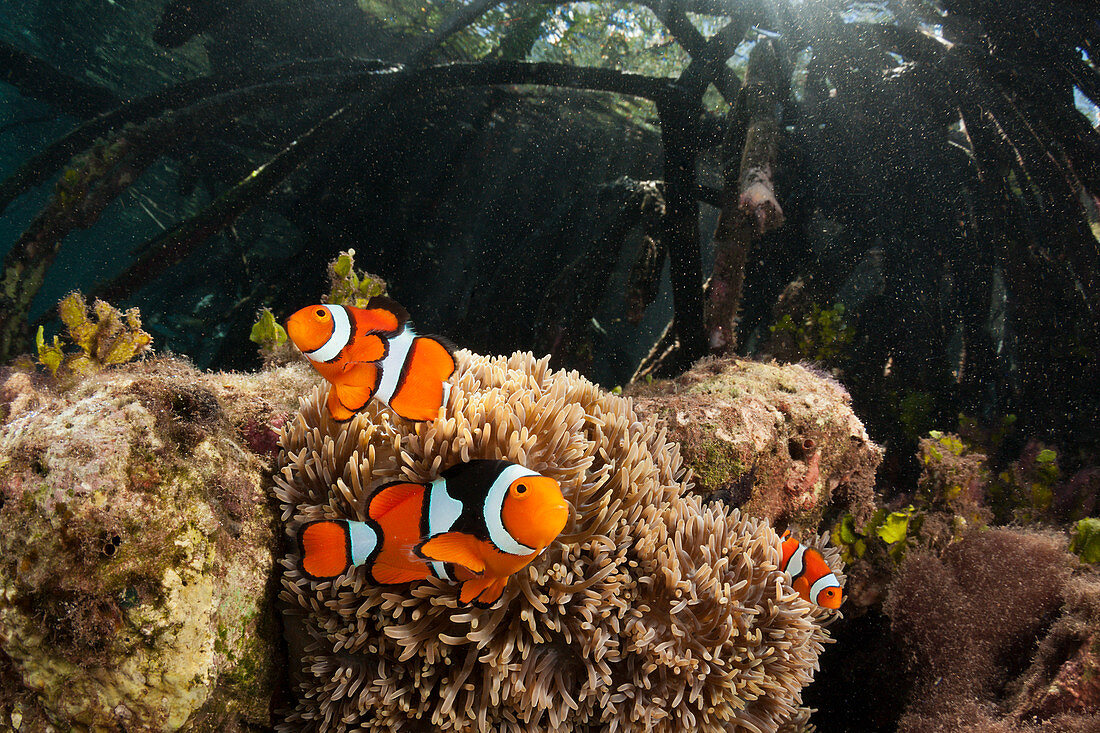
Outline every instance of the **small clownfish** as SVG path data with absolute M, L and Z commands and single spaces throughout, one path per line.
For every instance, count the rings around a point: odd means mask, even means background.
M 451 348 L 436 337 L 418 336 L 408 323 L 408 314 L 399 304 L 384 296 L 375 296 L 368 301 L 366 309 L 337 305 L 314 305 L 299 310 L 287 319 L 287 331 L 290 338 L 311 364 L 332 386 L 326 402 L 331 415 L 337 421 L 348 421 L 375 396 L 401 417 L 413 421 L 434 419 L 447 399 L 450 385 L 447 381 L 457 368 Z
M 445 469 L 437 479 L 427 484 L 399 482 L 379 486 L 367 501 L 368 521 L 322 520 L 305 523 L 297 533 L 302 572 L 314 581 L 339 576 L 351 567 L 364 566 L 372 583 L 393 584 L 435 577 L 462 582 L 459 601 L 488 608 L 500 598 L 509 576 L 527 565 L 562 533 L 570 511 L 557 482 L 522 466 L 502 460 L 474 460 Z
M 823 607 L 835 610 L 839 608 L 843 600 L 843 593 L 839 582 L 819 550 L 802 545 L 787 529 L 782 536 L 782 559 L 780 569 L 790 574 L 793 589 L 804 599 Z

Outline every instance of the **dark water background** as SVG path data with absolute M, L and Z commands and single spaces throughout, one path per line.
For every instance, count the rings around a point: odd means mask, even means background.
M 10 175 L 53 141 L 94 115 L 192 79 L 230 79 L 233 87 L 290 82 L 294 63 L 314 59 L 330 81 L 365 59 L 419 64 L 539 62 L 633 73 L 685 84 L 702 44 L 721 42 L 723 65 L 704 74 L 705 91 L 686 89 L 698 127 L 662 141 L 677 124 L 650 99 L 560 86 L 475 85 L 441 91 L 416 87 L 380 100 L 363 93 L 302 94 L 257 105 L 228 106 L 187 128 L 115 128 L 100 139 L 159 149 L 138 179 L 121 189 L 93 225 L 68 232 L 30 307 L 24 349 L 39 322 L 54 330 L 50 308 L 72 287 L 94 294 L 168 228 L 198 215 L 339 107 L 351 106 L 350 122 L 209 234 L 196 238 L 180 261 L 126 289 L 118 305 L 139 305 L 158 348 L 188 355 L 203 368 L 255 368 L 260 358 L 246 336 L 261 306 L 283 317 L 323 292 L 326 266 L 342 249 L 355 248 L 359 265 L 385 279 L 422 329 L 481 352 L 550 351 L 559 366 L 576 367 L 608 387 L 626 383 L 674 314 L 680 324 L 698 325 L 699 280 L 711 272 L 723 162 L 741 158 L 728 132 L 745 112 L 738 97 L 754 47 L 766 43 L 777 53 L 775 192 L 786 222 L 749 244 L 736 350 L 743 355 L 813 361 L 842 379 L 876 439 L 890 448 L 903 475 L 917 437 L 965 419 L 986 426 L 1015 425 L 1007 453 L 1036 437 L 1061 445 L 1077 467 L 1094 463 L 1100 401 L 1097 194 L 1100 190 L 1096 11 L 1078 3 L 801 2 L 620 4 L 492 6 L 435 44 L 432 35 L 472 4 L 375 0 L 290 1 L 30 0 L 0 5 L 0 40 L 11 67 L 0 87 L 0 176 Z M 670 243 L 657 295 L 636 325 L 627 318 L 628 276 L 643 243 L 639 226 L 621 228 L 616 180 L 667 181 L 685 140 L 701 192 L 687 211 L 699 221 L 696 244 Z M 6 207 L 0 220 L 0 250 L 7 252 L 48 202 L 65 164 L 56 164 Z M 706 337 L 693 328 L 666 374 L 705 353 Z M 13 69 L 33 61 L 57 76 Z M 684 10 L 690 30 L 668 21 Z

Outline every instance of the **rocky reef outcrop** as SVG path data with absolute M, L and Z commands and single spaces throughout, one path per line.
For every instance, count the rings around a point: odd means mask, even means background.
M 278 630 L 268 602 L 278 536 L 267 487 L 276 435 L 307 379 L 303 368 L 290 367 L 260 375 L 209 374 L 176 359 L 161 358 L 98 372 L 59 392 L 52 381 L 18 370 L 0 371 L 0 574 L 0 720 L 17 730 L 224 731 L 246 724 L 270 724 L 270 700 L 277 673 Z
M 738 507 L 747 514 L 777 522 L 792 521 L 804 527 L 817 528 L 826 507 L 835 500 L 846 506 L 860 523 L 874 512 L 874 474 L 883 457 L 882 449 L 874 444 L 852 410 L 849 393 L 833 378 L 806 366 L 730 358 L 702 360 L 679 378 L 637 385 L 630 390 L 640 415 L 659 417 L 668 428 L 670 439 L 679 443 L 686 464 L 694 470 L 695 492 Z

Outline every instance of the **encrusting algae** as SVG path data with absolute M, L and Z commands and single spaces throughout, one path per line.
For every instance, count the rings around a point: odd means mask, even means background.
M 396 479 L 425 483 L 456 462 L 481 458 L 510 460 L 557 480 L 572 508 L 571 521 L 556 543 L 508 581 L 501 602 L 487 610 L 459 604 L 456 585 L 435 578 L 402 586 L 372 586 L 361 569 L 318 583 L 302 576 L 294 548 L 283 558 L 282 599 L 289 606 L 286 623 L 292 658 L 302 659 L 296 674 L 297 704 L 279 730 L 614 731 L 772 731 L 805 723 L 800 690 L 811 681 L 826 635 L 822 624 L 832 614 L 799 598 L 780 569 L 779 539 L 768 524 L 692 495 L 678 450 L 655 421 L 640 419 L 630 400 L 606 393 L 576 373 L 556 372 L 529 354 L 487 358 L 461 350 L 448 402 L 436 419 L 414 424 L 397 418 L 374 401 L 347 423 L 336 423 L 325 408 L 325 390 L 319 387 L 301 401 L 300 415 L 283 429 L 276 489 L 288 538 L 305 522 L 326 518 L 361 519 L 372 487 Z M 835 567 L 837 552 L 827 549 L 825 556 Z

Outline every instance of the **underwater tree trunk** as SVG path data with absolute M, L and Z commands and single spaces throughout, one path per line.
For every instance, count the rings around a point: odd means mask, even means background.
M 784 96 L 781 64 L 776 50 L 769 39 L 757 43 L 750 55 L 743 92 L 743 106 L 747 129 L 741 126 L 740 114 L 731 113 L 727 136 L 725 179 L 722 208 L 714 234 L 715 262 L 707 300 L 707 332 L 710 351 L 722 354 L 736 346 L 738 313 L 740 308 L 748 253 L 752 240 L 782 225 L 784 218 L 782 209 L 775 197 L 773 179 L 779 133 L 777 113 Z M 734 175 L 731 159 L 737 150 L 741 152 L 738 174 Z M 743 150 L 736 144 L 743 140 Z
M 677 80 L 678 97 L 670 97 L 663 106 L 658 102 L 665 156 L 666 205 L 664 239 L 668 249 L 675 313 L 674 318 L 632 375 L 631 382 L 646 376 L 679 372 L 707 353 L 704 311 L 705 293 L 701 270 L 695 161 L 701 146 L 700 121 L 702 114 L 702 96 L 711 82 L 730 100 L 735 99 L 726 62 L 761 11 L 753 4 L 746 6 L 709 40 L 703 42 L 679 7 L 668 9 L 659 2 L 654 10 L 670 28 L 678 28 L 686 48 L 693 50 L 692 61 Z
M 660 181 L 636 181 L 624 176 L 599 188 L 597 196 L 597 222 L 609 221 L 603 232 L 582 255 L 572 262 L 552 283 L 540 307 L 539 319 L 540 343 L 535 351 L 549 353 L 566 368 L 589 369 L 594 351 L 587 326 L 596 313 L 606 292 L 607 284 L 620 257 L 627 235 L 641 222 L 651 231 L 660 228 L 664 205 Z M 654 238 L 647 235 L 647 241 L 653 242 Z
M 685 367 L 706 354 L 703 326 L 703 307 L 695 165 L 698 152 L 698 123 L 701 110 L 699 100 L 680 97 L 658 102 L 664 153 L 666 209 L 663 234 L 668 248 L 674 307 L 674 330 L 679 342 L 678 366 Z
M 660 278 L 668 253 L 663 239 L 661 221 L 666 211 L 666 205 L 663 193 L 663 183 L 655 181 L 651 181 L 638 184 L 647 188 L 647 195 L 643 198 L 640 215 L 642 226 L 642 242 L 636 259 L 629 273 L 625 297 L 628 321 L 635 324 L 641 322 L 645 309 L 658 297 Z

